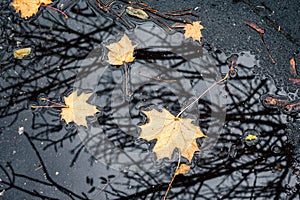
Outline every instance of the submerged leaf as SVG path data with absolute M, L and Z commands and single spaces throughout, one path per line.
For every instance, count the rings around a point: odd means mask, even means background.
M 195 151 L 199 150 L 196 139 L 202 137 L 206 137 L 202 132 L 199 127 L 192 124 L 193 119 L 185 118 L 177 118 L 164 108 L 161 112 L 155 110 L 147 111 L 143 111 L 146 115 L 148 119 L 148 123 L 139 127 L 142 129 L 141 133 L 140 138 L 150 141 L 151 140 L 157 139 L 156 143 L 153 150 L 156 154 L 158 159 L 165 158 L 163 157 L 171 158 L 173 152 L 177 147 L 180 152 L 182 156 L 186 158 L 191 162 Z
M 16 12 L 21 12 L 21 17 L 23 18 L 30 17 L 37 13 L 39 8 L 42 4 L 47 5 L 52 3 L 52 1 L 50 0 L 14 0 L 11 4 L 14 8 Z
M 96 112 L 100 112 L 96 107 L 86 102 L 90 98 L 91 94 L 84 94 L 84 93 L 79 96 L 77 95 L 77 91 L 72 92 L 68 97 L 64 97 L 64 99 L 66 106 L 65 108 L 62 108 L 61 118 L 65 120 L 67 124 L 73 121 L 74 122 L 78 125 L 82 125 L 87 127 L 87 123 L 86 118 L 88 116 L 93 116 Z
M 136 45 L 132 45 L 132 43 L 126 34 L 124 34 L 124 36 L 118 42 L 107 45 L 106 48 L 109 49 L 108 58 L 108 62 L 112 65 L 123 65 L 125 61 L 126 62 L 134 62 L 132 61 L 136 58 L 134 56 L 133 58 L 134 47 L 135 49 Z

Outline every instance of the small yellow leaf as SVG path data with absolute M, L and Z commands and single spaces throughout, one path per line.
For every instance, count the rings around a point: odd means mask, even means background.
M 112 65 L 123 65 L 125 61 L 126 62 L 133 62 L 135 58 L 134 56 L 133 58 L 134 49 L 136 46 L 137 45 L 132 45 L 132 43 L 126 34 L 124 34 L 124 36 L 118 42 L 107 45 L 106 48 L 109 49 L 108 58 L 108 63 L 110 63 Z
M 23 59 L 23 57 L 29 55 L 31 52 L 31 48 L 21 48 L 23 49 L 18 49 L 14 51 L 14 58 L 19 59 Z
M 202 137 L 206 137 L 202 132 L 199 127 L 192 124 L 193 119 L 185 118 L 178 118 L 173 115 L 168 111 L 166 109 L 162 109 L 162 112 L 154 110 L 148 111 L 143 111 L 146 115 L 149 122 L 139 127 L 142 129 L 139 139 L 140 138 L 150 141 L 156 139 L 157 141 L 155 145 L 153 150 L 156 154 L 158 159 L 165 158 L 163 157 L 171 158 L 173 151 L 177 148 L 183 157 L 187 158 L 191 162 L 195 151 L 199 150 L 196 139 Z
M 14 0 L 11 4 L 14 8 L 16 12 L 21 12 L 21 17 L 24 18 L 30 17 L 37 13 L 39 8 L 42 4 L 47 5 L 52 3 L 52 1 L 50 0 Z
M 246 136 L 245 140 L 250 141 L 258 139 L 257 138 L 257 136 L 255 135 L 248 134 L 250 135 Z
M 175 175 L 175 176 L 179 174 L 187 174 L 189 172 L 190 168 L 190 166 L 186 164 L 180 164 L 179 168 L 176 170 Z
M 200 24 L 200 21 L 197 21 L 190 24 L 187 24 L 184 26 L 185 34 L 184 34 L 186 39 L 187 38 L 191 37 L 193 40 L 201 42 L 202 35 L 201 30 L 205 27 Z
M 132 16 L 142 19 L 148 19 L 149 17 L 147 13 L 141 9 L 134 8 L 130 6 L 129 5 L 126 9 L 126 13 Z
M 78 125 L 82 125 L 87 127 L 87 123 L 86 118 L 88 116 L 93 116 L 96 112 L 100 112 L 96 107 L 86 102 L 90 98 L 91 94 L 86 94 L 82 93 L 79 97 L 77 94 L 77 91 L 72 92 L 68 97 L 64 97 L 64 99 L 66 106 L 67 107 L 63 108 L 62 107 L 61 118 L 65 120 L 67 124 L 73 121 L 74 122 Z

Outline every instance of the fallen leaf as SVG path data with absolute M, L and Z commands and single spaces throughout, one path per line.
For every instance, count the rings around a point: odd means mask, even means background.
M 184 27 L 185 32 L 184 34 L 185 38 L 188 38 L 190 37 L 195 41 L 199 40 L 197 41 L 201 42 L 202 35 L 201 30 L 205 27 L 200 24 L 200 21 L 195 21 L 197 22 L 193 22 L 190 24 L 186 24 Z
M 124 34 L 124 36 L 118 42 L 110 44 L 105 47 L 109 49 L 108 58 L 108 62 L 112 65 L 123 65 L 125 61 L 126 62 L 134 62 L 132 61 L 136 58 L 134 56 L 133 58 L 134 47 L 135 49 L 136 45 L 132 45 L 132 43 L 126 34 Z
M 141 9 L 134 8 L 130 6 L 129 5 L 126 9 L 126 13 L 132 16 L 142 19 L 148 19 L 149 17 L 147 13 Z
M 193 119 L 185 118 L 178 118 L 173 115 L 168 111 L 166 109 L 162 109 L 162 113 L 156 110 L 147 111 L 143 111 L 146 115 L 149 122 L 139 127 L 142 129 L 139 139 L 140 138 L 144 139 L 148 141 L 155 139 L 157 139 L 156 143 L 153 150 L 156 154 L 158 159 L 165 158 L 163 157 L 171 158 L 173 152 L 177 147 L 180 152 L 182 156 L 186 158 L 191 162 L 195 151 L 199 150 L 196 139 L 202 137 L 206 137 L 202 132 L 199 127 L 192 124 Z
M 186 164 L 180 164 L 179 168 L 176 170 L 175 175 L 175 176 L 181 174 L 185 174 L 189 172 L 190 168 L 190 166 Z
M 42 4 L 47 5 L 52 3 L 52 1 L 50 0 L 14 0 L 11 4 L 14 8 L 16 12 L 21 12 L 21 17 L 24 18 L 30 17 L 37 13 L 39 8 Z
M 22 58 L 30 54 L 31 52 L 31 48 L 21 48 L 23 49 L 18 49 L 14 51 L 14 58 L 19 59 L 24 59 Z
M 66 105 L 67 106 L 62 108 L 61 117 L 61 118 L 65 120 L 67 124 L 73 121 L 74 122 L 78 125 L 82 125 L 87 127 L 87 123 L 86 118 L 88 116 L 93 116 L 96 112 L 100 112 L 95 106 L 88 103 L 87 104 L 87 100 L 90 98 L 91 94 L 86 94 L 82 93 L 79 97 L 77 94 L 77 91 L 72 92 L 68 97 L 64 97 L 64 100 Z

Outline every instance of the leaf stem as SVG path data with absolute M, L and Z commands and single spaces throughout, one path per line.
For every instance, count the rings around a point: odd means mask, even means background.
M 51 106 L 31 106 L 31 108 L 68 108 L 68 106 L 64 105 L 58 106 L 60 105 L 55 105 Z
M 206 93 L 218 84 L 226 80 L 229 76 L 228 72 L 225 76 L 225 77 L 218 81 L 214 83 L 209 87 L 201 94 L 200 95 L 200 96 L 191 103 L 188 105 L 182 110 L 177 114 L 176 118 L 177 118 L 184 112 L 189 108 L 195 103 L 199 101 L 199 99 L 203 97 Z
M 40 98 L 40 100 L 45 101 L 47 101 L 54 104 L 55 105 L 47 106 L 31 106 L 31 108 L 66 108 L 70 107 L 66 105 L 60 103 L 54 102 L 44 97 Z
M 124 66 L 125 76 L 125 88 L 126 96 L 129 97 L 130 96 L 129 93 L 129 88 L 128 90 L 129 84 L 129 79 L 128 66 L 126 62 L 124 62 Z
M 45 101 L 47 101 L 54 104 L 59 106 L 66 107 L 66 105 L 52 101 L 44 97 L 43 97 L 41 98 L 40 99 L 40 100 Z
M 178 161 L 176 169 L 172 178 L 172 179 L 169 184 L 166 192 L 164 196 L 164 199 L 162 200 L 166 200 L 168 193 L 175 178 L 178 174 L 177 172 L 179 168 L 181 159 L 181 154 L 179 149 L 178 156 Z

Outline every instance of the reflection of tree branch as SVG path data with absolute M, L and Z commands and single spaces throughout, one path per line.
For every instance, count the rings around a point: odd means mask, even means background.
M 55 187 L 60 191 L 67 195 L 68 196 L 72 198 L 74 197 L 80 199 L 87 199 L 83 197 L 84 196 L 79 195 L 72 191 L 66 188 L 59 184 L 55 181 L 52 178 L 49 174 L 47 170 L 47 168 L 39 152 L 36 148 L 34 144 L 30 138 L 30 137 L 26 132 L 22 133 L 24 134 L 35 153 L 42 167 L 42 169 L 46 177 L 53 185 Z

